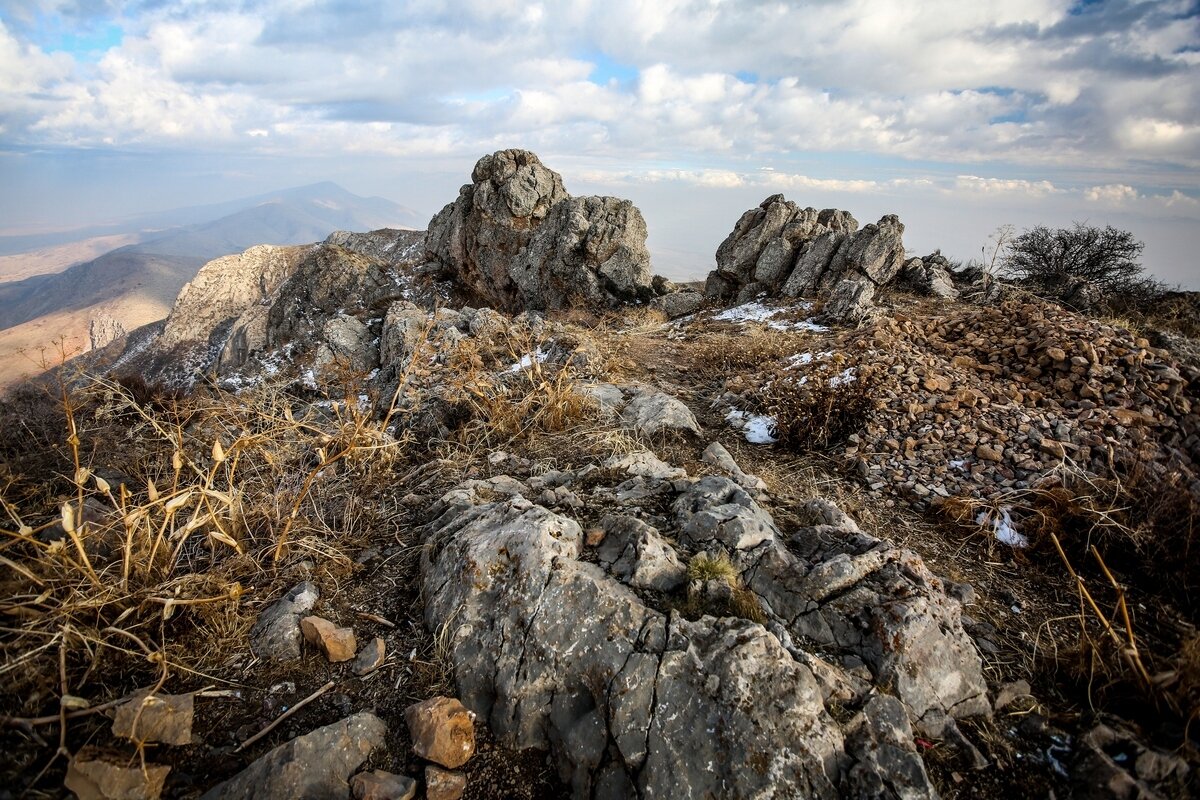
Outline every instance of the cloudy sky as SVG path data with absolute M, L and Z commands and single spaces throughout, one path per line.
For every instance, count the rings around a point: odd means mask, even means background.
M 655 260 L 668 274 L 702 274 L 740 212 L 777 191 L 804 205 L 844 207 L 863 222 L 894 211 L 907 223 L 906 243 L 919 255 L 938 247 L 959 258 L 976 257 L 997 225 L 1065 225 L 1075 220 L 1126 227 L 1147 242 L 1145 261 L 1160 277 L 1200 289 L 1200 4 L 1190 0 L 1147 2 L 1068 0 L 875 0 L 767 2 L 763 0 L 497 0 L 360 2 L 195 0 L 0 0 L 0 229 L 76 225 L 169 206 L 193 205 L 328 179 L 360 194 L 379 194 L 430 215 L 453 197 L 479 155 L 506 147 L 531 148 L 563 175 L 569 192 L 629 196 L 647 215 Z

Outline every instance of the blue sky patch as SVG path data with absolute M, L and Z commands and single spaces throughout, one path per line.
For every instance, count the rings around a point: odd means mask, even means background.
M 591 51 L 580 56 L 580 58 L 593 64 L 593 69 L 589 75 L 589 80 L 598 85 L 605 86 L 614 80 L 623 85 L 631 83 L 637 79 L 639 72 L 636 67 L 620 63 L 601 51 Z
M 41 17 L 30 33 L 30 38 L 44 50 L 48 52 L 66 52 L 78 60 L 97 61 L 110 49 L 121 44 L 124 34 L 123 28 L 114 22 L 98 22 L 91 27 L 69 29 L 58 19 L 52 20 Z

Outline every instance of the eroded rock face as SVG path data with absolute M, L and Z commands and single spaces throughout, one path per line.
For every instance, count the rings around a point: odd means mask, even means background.
M 248 309 L 264 300 L 289 275 L 308 247 L 259 245 L 240 253 L 219 258 L 205 264 L 179 294 L 159 340 L 159 346 L 166 349 L 188 341 L 206 341 L 213 330 L 223 322 L 238 317 Z
M 586 538 L 575 519 L 529 502 L 537 488 L 506 477 L 506 500 L 469 483 L 441 499 L 422 560 L 427 624 L 436 631 L 453 619 L 449 650 L 462 700 L 509 748 L 548 748 L 577 797 L 936 797 L 913 744 L 914 726 L 926 735 L 957 734 L 954 719 L 990 712 L 977 653 L 959 624 L 959 607 L 916 555 L 865 535 L 834 505 L 817 500 L 805 511 L 812 523 L 785 536 L 761 502 L 724 477 L 689 478 L 652 472 L 591 489 L 590 503 L 621 507 L 601 521 L 602 536 Z M 736 618 L 684 619 L 660 598 L 686 592 L 685 562 L 700 554 L 722 554 L 738 577 L 724 588 L 752 592 L 766 625 Z M 647 504 L 668 514 L 645 517 Z
M 462 187 L 459 198 L 436 215 L 430 223 L 425 245 L 428 256 L 468 299 L 505 311 L 560 308 L 577 305 L 603 307 L 654 297 L 649 255 L 645 247 L 646 227 L 641 214 L 629 201 L 606 197 L 569 197 L 559 174 L 545 167 L 534 153 L 521 150 L 504 150 L 481 158 L 472 173 L 472 183 Z
M 857 321 L 870 314 L 876 289 L 893 281 L 904 263 L 903 226 L 894 214 L 859 229 L 857 221 L 844 210 L 801 208 L 781 195 L 772 195 L 759 206 L 744 213 L 716 253 L 717 268 L 708 276 L 705 295 L 714 300 L 745 302 L 761 294 L 795 297 L 817 294 L 828 300 L 826 315 L 837 320 Z

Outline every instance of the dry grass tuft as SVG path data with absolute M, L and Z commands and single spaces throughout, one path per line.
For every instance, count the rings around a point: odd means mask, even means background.
M 734 616 L 765 625 L 766 617 L 756 595 L 742 583 L 738 569 L 725 553 L 713 554 L 701 552 L 691 558 L 687 567 L 687 576 L 689 583 L 686 599 L 678 607 L 685 617 L 694 619 L 704 615 L 721 616 Z M 728 586 L 728 596 L 719 598 L 703 595 L 696 587 L 713 580 Z

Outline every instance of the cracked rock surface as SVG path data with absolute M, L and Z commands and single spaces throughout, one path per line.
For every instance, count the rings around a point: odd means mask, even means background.
M 990 712 L 977 654 L 958 621 L 959 607 L 916 555 L 867 536 L 837 507 L 819 498 L 810 504 L 811 525 L 784 533 L 763 506 L 733 481 L 715 475 L 698 479 L 649 475 L 630 479 L 671 513 L 652 517 L 639 506 L 603 518 L 604 537 L 589 548 L 578 520 L 530 502 L 536 491 L 514 478 L 493 478 L 515 490 L 500 500 L 477 481 L 446 494 L 435 508 L 422 560 L 427 625 L 435 630 L 449 624 L 449 651 L 461 699 L 509 748 L 547 748 L 576 797 L 936 797 L 913 743 L 916 729 L 932 735 L 953 726 L 955 718 Z M 686 589 L 685 562 L 698 553 L 722 553 L 761 605 L 766 625 L 735 617 L 687 619 L 676 608 Z M 597 485 L 593 497 L 614 491 Z

